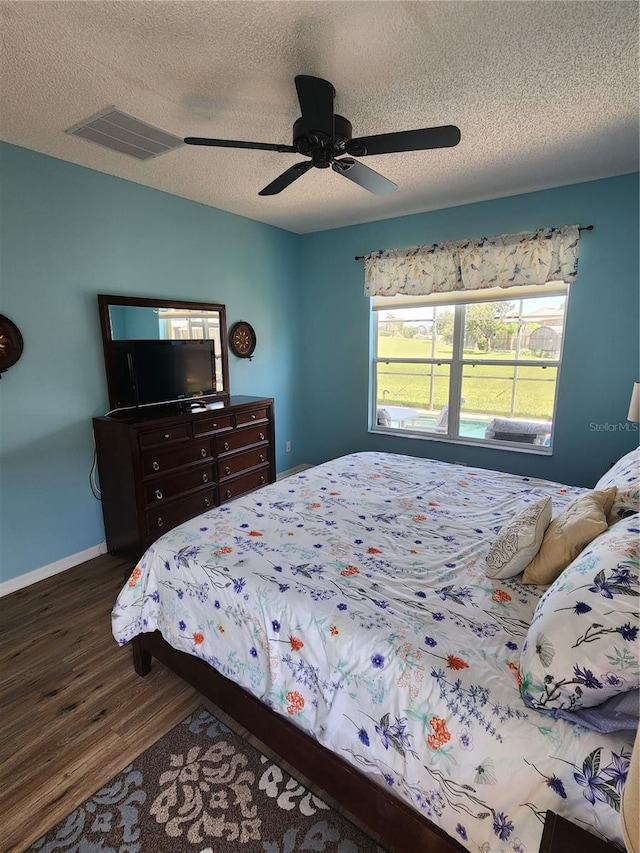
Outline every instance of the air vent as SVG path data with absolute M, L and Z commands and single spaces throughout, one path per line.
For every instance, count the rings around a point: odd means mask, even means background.
M 76 136 L 110 149 L 144 161 L 158 156 L 183 145 L 182 139 L 116 109 L 110 107 L 66 130 L 68 134 Z

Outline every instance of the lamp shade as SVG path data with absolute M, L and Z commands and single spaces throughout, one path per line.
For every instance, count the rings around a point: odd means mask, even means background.
M 640 853 L 640 735 L 637 734 L 627 778 L 623 791 L 620 812 L 622 831 L 627 853 Z
M 628 414 L 627 418 L 629 421 L 639 423 L 640 421 L 640 382 L 635 382 L 634 385 Z

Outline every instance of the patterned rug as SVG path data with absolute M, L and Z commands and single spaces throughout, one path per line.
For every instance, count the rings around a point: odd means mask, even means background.
M 28 853 L 171 853 L 290 853 L 307 850 L 316 853 L 371 853 L 381 850 L 370 838 L 202 707 L 163 737 L 76 810 L 30 847 Z

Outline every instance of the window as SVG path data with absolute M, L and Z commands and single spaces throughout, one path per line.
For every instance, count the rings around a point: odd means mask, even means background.
M 471 301 L 468 294 L 460 294 L 465 301 L 455 301 L 456 293 L 422 297 L 372 298 L 372 421 L 374 430 L 408 435 L 487 443 L 513 449 L 526 447 L 542 452 L 551 452 L 557 386 L 561 363 L 564 322 L 568 290 L 566 285 L 557 284 L 534 288 L 514 288 L 505 300 L 503 290 L 484 291 Z

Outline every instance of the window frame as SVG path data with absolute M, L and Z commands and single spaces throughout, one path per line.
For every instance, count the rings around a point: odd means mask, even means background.
M 561 371 L 563 360 L 570 287 L 562 281 L 536 287 L 533 292 L 527 287 L 525 292 L 510 294 L 509 290 L 495 288 L 477 295 L 456 293 L 447 301 L 448 294 L 412 298 L 409 303 L 393 304 L 390 298 L 388 303 L 375 305 L 376 297 L 370 297 L 370 371 L 369 394 L 369 432 L 405 438 L 449 443 L 549 456 L 553 455 Z M 459 435 L 459 426 L 464 368 L 475 365 L 525 367 L 551 367 L 556 370 L 556 374 L 549 446 Z M 553 361 L 541 359 L 470 359 L 464 357 L 464 335 L 466 307 L 473 304 L 524 300 L 563 295 L 565 303 L 559 354 Z M 378 396 L 378 367 L 380 363 L 449 365 L 449 414 L 446 433 L 441 433 L 382 426 L 377 424 Z M 450 356 L 437 358 L 391 358 L 377 356 L 379 323 L 376 316 L 380 310 L 423 307 L 444 307 L 454 309 L 453 341 Z

